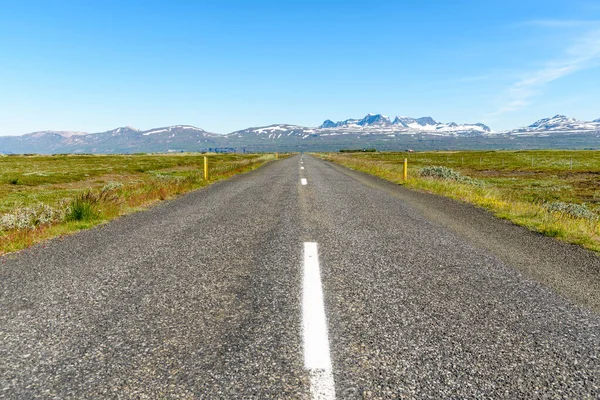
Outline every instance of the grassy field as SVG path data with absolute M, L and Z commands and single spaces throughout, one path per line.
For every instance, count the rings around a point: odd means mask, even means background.
M 318 156 L 354 169 L 369 173 L 411 188 L 427 191 L 472 203 L 487 208 L 497 215 L 534 230 L 600 252 L 600 151 L 545 150 L 541 151 L 468 151 L 399 153 L 323 153 Z M 409 180 L 404 182 L 402 178 L 404 157 L 408 159 Z
M 48 238 L 69 233 L 99 224 L 119 216 L 139 210 L 152 204 L 204 186 L 212 182 L 254 169 L 275 158 L 274 155 L 238 155 L 231 154 L 209 155 L 209 181 L 205 180 L 203 174 L 203 156 L 198 154 L 141 155 L 106 155 L 0 156 L 0 254 L 18 250 Z

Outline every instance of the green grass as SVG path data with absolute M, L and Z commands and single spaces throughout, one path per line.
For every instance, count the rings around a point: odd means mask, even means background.
M 68 212 L 65 217 L 65 220 L 70 222 L 73 221 L 92 221 L 97 218 L 98 214 L 94 208 L 95 202 L 86 199 L 87 196 L 85 194 L 78 197 L 70 203 L 69 207 Z
M 600 229 L 598 219 L 600 215 L 600 151 L 539 150 L 535 151 L 463 151 L 406 153 L 402 152 L 384 153 L 318 154 L 322 157 L 360 171 L 369 173 L 414 189 L 428 191 L 485 207 L 499 216 L 544 234 L 577 244 L 596 251 L 600 251 Z M 402 179 L 404 157 L 409 159 L 409 178 L 406 183 Z
M 247 155 L 229 154 L 209 155 L 209 182 L 203 178 L 203 155 L 190 153 L 180 154 L 100 155 L 10 156 L 0 156 L 0 254 L 20 250 L 45 239 L 88 228 L 115 218 L 147 207 L 155 202 L 175 197 L 183 193 L 200 188 L 212 182 L 254 169 L 275 158 L 272 154 L 255 154 Z

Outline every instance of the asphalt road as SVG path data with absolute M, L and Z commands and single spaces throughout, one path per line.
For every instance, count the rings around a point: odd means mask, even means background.
M 523 230 L 473 207 L 434 196 L 416 193 L 308 156 L 294 156 L 88 231 L 0 258 L 0 399 L 201 399 L 522 398 L 600 398 L 600 315 L 598 311 L 600 258 L 590 252 Z

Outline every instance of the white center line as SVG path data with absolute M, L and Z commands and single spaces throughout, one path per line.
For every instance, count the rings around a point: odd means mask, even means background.
M 312 398 L 316 400 L 334 400 L 336 396 L 331 364 L 326 319 L 325 315 L 318 257 L 317 243 L 311 242 L 304 242 L 304 249 L 303 307 L 304 362 L 304 366 L 309 372 Z
M 299 167 L 302 169 L 300 170 L 304 170 L 304 166 Z
M 307 185 L 307 179 L 305 178 L 301 178 L 301 184 L 303 185 Z

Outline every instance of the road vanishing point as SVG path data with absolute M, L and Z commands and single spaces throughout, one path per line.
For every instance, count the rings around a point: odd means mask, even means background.
M 600 399 L 600 258 L 591 252 L 523 229 L 470 205 L 407 189 L 304 154 L 269 163 L 258 169 L 69 237 L 58 239 L 0 258 L 0 399 L 337 399 L 458 398 L 497 399 L 547 398 Z

